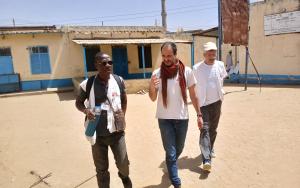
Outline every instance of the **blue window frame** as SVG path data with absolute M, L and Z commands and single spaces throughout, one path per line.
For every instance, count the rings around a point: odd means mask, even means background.
M 35 46 L 29 48 L 30 52 L 30 58 L 31 70 L 32 74 L 47 74 L 51 73 L 50 61 L 48 47 L 46 46 Z
M 100 52 L 100 47 L 98 46 L 86 46 L 85 48 L 86 56 L 87 70 L 88 72 L 93 71 L 97 71 L 95 67 L 94 62 L 95 55 L 99 52 Z
M 12 60 L 11 49 L 7 47 L 3 48 L 0 48 L 0 75 L 7 74 L 12 74 L 14 73 L 13 64 Z
M 145 68 L 152 68 L 152 58 L 151 49 L 151 45 L 146 45 L 148 46 L 144 46 L 144 52 L 145 64 Z M 139 68 L 142 69 L 143 67 L 142 52 L 142 46 L 138 46 L 138 50 L 139 64 Z

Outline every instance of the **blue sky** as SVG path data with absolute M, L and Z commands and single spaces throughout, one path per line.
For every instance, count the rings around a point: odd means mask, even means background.
M 16 26 L 23 25 L 103 25 L 107 26 L 126 25 L 133 25 L 152 26 L 156 23 L 161 26 L 161 0 L 76 0 L 0 0 L 0 26 L 12 26 L 14 17 Z M 184 30 L 199 29 L 205 29 L 217 26 L 218 22 L 217 15 L 217 0 L 166 0 L 168 30 L 172 31 L 176 31 L 177 28 L 183 28 Z

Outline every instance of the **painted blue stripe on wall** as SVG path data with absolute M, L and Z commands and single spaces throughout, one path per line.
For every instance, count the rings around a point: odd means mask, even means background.
M 41 82 L 39 81 L 22 81 L 21 83 L 21 87 L 22 91 L 38 90 L 41 90 Z
M 38 90 L 49 88 L 69 87 L 73 86 L 73 83 L 71 78 L 66 78 L 68 79 L 62 79 L 46 80 L 42 80 L 26 81 L 22 81 L 21 83 L 22 89 L 23 91 Z
M 66 87 L 73 86 L 73 83 L 71 78 L 67 79 L 62 79 L 48 80 L 44 80 L 40 81 L 42 82 L 42 87 L 43 89 L 48 88 Z
M 264 74 L 259 76 L 263 77 L 261 78 L 268 79 L 300 79 L 300 75 L 274 75 Z M 248 74 L 248 77 L 251 77 L 258 78 L 256 74 Z M 245 76 L 245 74 L 239 74 L 241 75 L 239 76 L 244 78 Z
M 18 83 L 9 83 L 11 84 L 6 84 L 0 85 L 0 93 L 4 93 L 15 92 L 20 90 L 20 87 Z
M 6 75 L 0 75 L 0 84 L 16 83 L 20 82 L 19 81 L 19 75 L 17 74 L 10 74 Z
M 9 77 L 6 75 L 0 75 L 0 84 L 4 84 L 9 83 Z
M 264 74 L 259 76 L 261 76 L 261 83 L 264 84 L 281 84 L 292 85 L 296 85 L 300 84 L 300 75 L 270 75 Z M 242 74 L 238 75 L 231 75 L 230 80 L 224 82 L 235 83 L 244 83 L 245 81 L 245 74 Z M 253 84 L 258 84 L 258 78 L 256 74 L 248 74 L 248 83 Z
M 8 74 L 6 75 L 0 75 L 0 93 L 6 93 L 11 92 L 18 91 L 20 90 L 19 75 L 17 74 Z

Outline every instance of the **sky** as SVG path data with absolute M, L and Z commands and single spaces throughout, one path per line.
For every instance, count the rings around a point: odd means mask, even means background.
M 0 26 L 13 26 L 13 19 L 16 26 L 49 25 L 94 25 L 115 26 L 148 26 L 161 25 L 161 0 L 25 0 L 0 0 Z M 214 27 L 218 25 L 218 0 L 166 0 L 167 18 L 168 31 L 175 31 L 179 28 L 183 28 L 184 30 L 207 29 Z M 254 1 L 258 0 L 250 0 Z

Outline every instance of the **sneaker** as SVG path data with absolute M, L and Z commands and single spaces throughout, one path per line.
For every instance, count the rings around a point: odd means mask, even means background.
M 216 155 L 213 149 L 211 152 L 211 156 L 212 158 L 216 158 Z
M 210 172 L 211 168 L 211 162 L 209 160 L 205 160 L 203 163 L 203 170 L 208 171 Z

